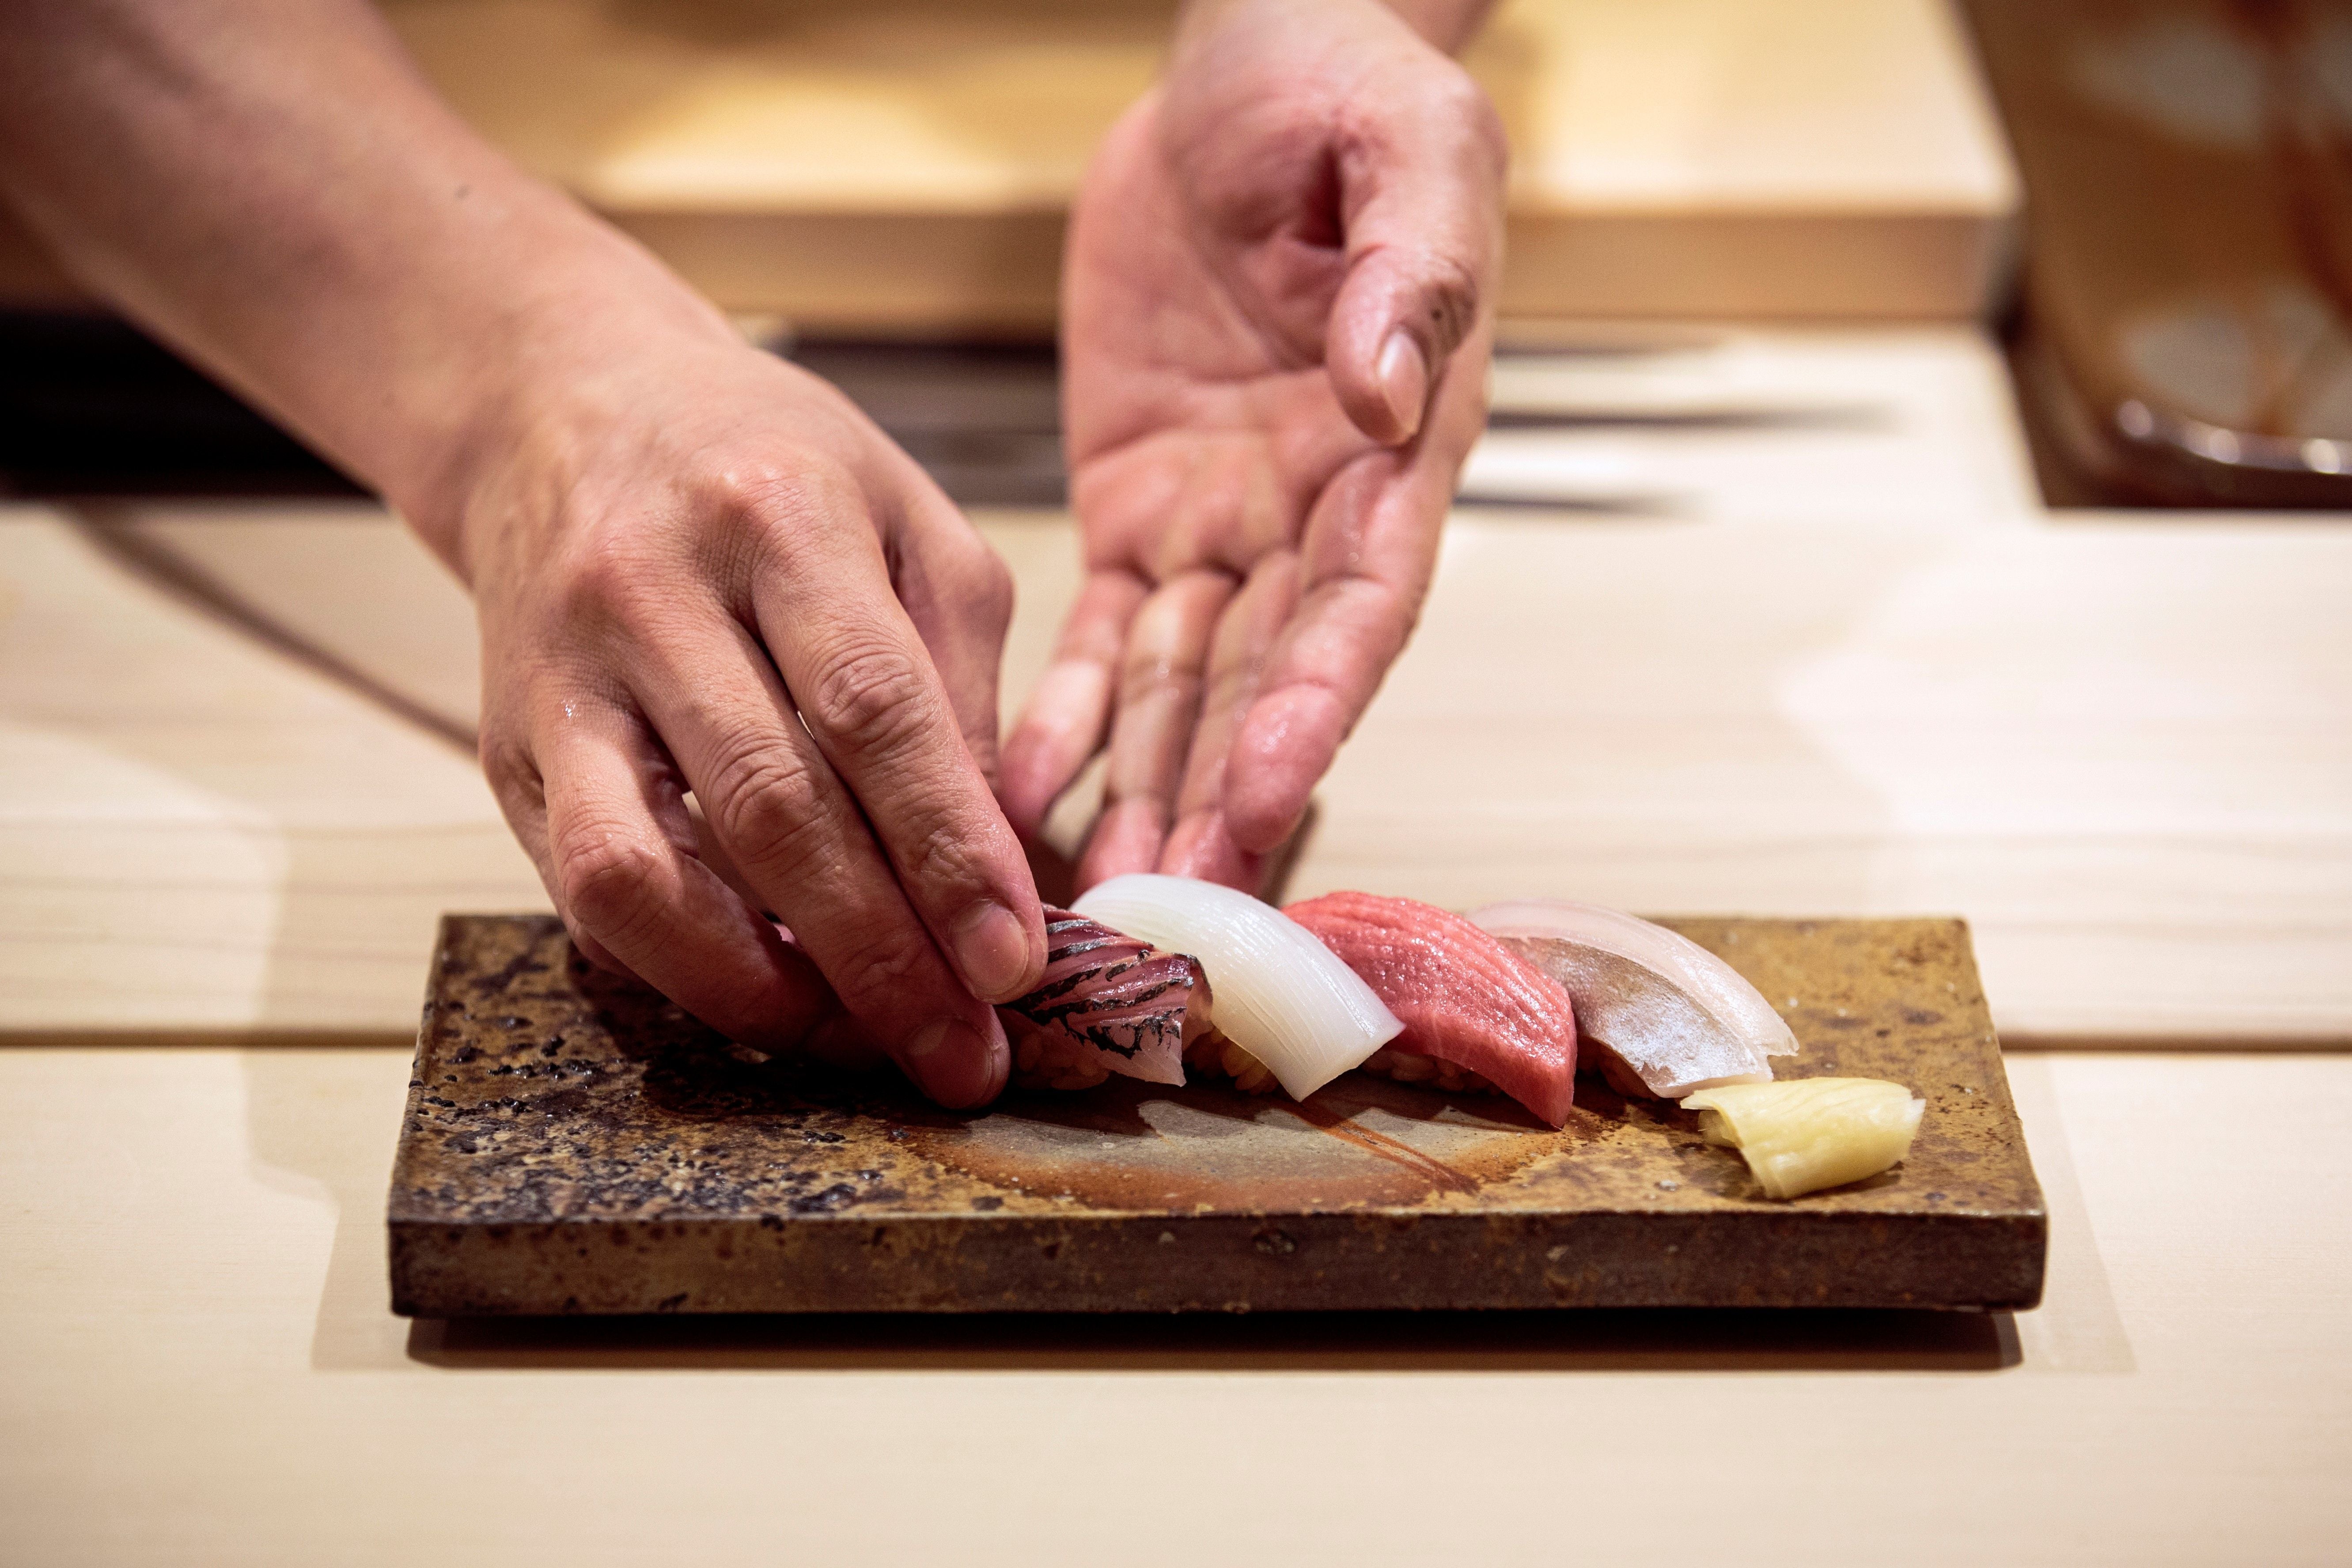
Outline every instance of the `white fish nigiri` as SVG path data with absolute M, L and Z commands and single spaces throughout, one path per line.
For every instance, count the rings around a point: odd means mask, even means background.
M 1580 1041 L 1620 1090 L 1673 1099 L 1712 1086 L 1770 1081 L 1770 1058 L 1797 1054 L 1799 1042 L 1771 1005 L 1723 960 L 1676 932 L 1622 911 L 1563 900 L 1528 900 L 1495 904 L 1471 912 L 1468 918 L 1565 987 L 1574 1002 Z
M 1404 1028 L 1367 984 L 1311 933 L 1266 903 L 1237 890 L 1190 879 L 1138 872 L 1109 879 L 1074 902 L 1074 912 L 1170 952 L 1189 954 L 1197 960 L 1213 994 L 1210 1017 L 1216 1027 L 1271 1071 L 1294 1100 L 1303 1100 L 1333 1079 L 1359 1066 Z

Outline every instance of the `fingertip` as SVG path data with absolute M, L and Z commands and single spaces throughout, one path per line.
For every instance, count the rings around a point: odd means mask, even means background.
M 720 1026 L 732 1038 L 772 1054 L 802 1047 L 843 1017 L 838 999 L 817 966 L 780 925 L 745 905 L 740 912 L 763 962 L 734 983 L 731 1013 Z
M 992 1004 L 1003 1004 L 1029 992 L 1042 975 L 1047 960 L 1042 921 L 1030 920 L 990 898 L 976 901 L 957 918 L 950 934 L 950 948 L 962 978 L 974 995 Z
M 1384 446 L 1398 447 L 1412 441 L 1423 424 L 1434 376 L 1428 351 L 1408 328 L 1401 324 L 1382 326 L 1377 322 L 1370 329 L 1344 334 L 1344 346 L 1336 347 L 1331 370 L 1334 391 L 1349 418 L 1366 436 Z
M 1003 1030 L 992 1010 L 984 1010 L 984 1022 L 980 1027 L 961 1018 L 940 1019 L 916 1031 L 903 1045 L 898 1056 L 903 1068 L 924 1094 L 946 1110 L 975 1110 L 992 1101 L 1002 1090 L 1010 1074 L 1010 1052 Z
M 997 799 L 1008 823 L 1024 841 L 1036 837 L 1059 793 L 1050 770 L 1042 764 L 1041 745 L 1024 740 L 1025 730 L 1017 730 L 1005 744 L 996 784 Z
M 1328 768 L 1347 731 L 1348 716 L 1334 695 L 1318 688 L 1295 688 L 1262 697 L 1244 719 L 1228 762 L 1222 806 L 1226 830 L 1240 849 L 1263 856 L 1276 850 L 1295 829 L 1314 786 Z
M 598 969 L 607 973 L 641 985 L 646 984 L 636 973 L 614 955 L 596 938 L 575 926 L 567 925 L 572 943 L 582 958 Z
M 1212 810 L 1193 816 L 1176 826 L 1161 854 L 1158 869 L 1165 874 L 1213 882 L 1255 893 L 1263 882 L 1265 857 L 1242 848 L 1234 840 L 1221 812 Z
M 1076 884 L 1079 893 L 1116 875 L 1154 869 L 1166 835 L 1154 803 L 1140 800 L 1118 803 L 1107 808 L 1096 824 L 1080 860 Z
M 1013 1057 L 1009 1039 L 1001 1018 L 991 1009 L 987 1016 L 984 1037 L 988 1046 L 990 1073 L 985 1090 L 979 1103 L 982 1105 L 992 1103 L 1008 1086 Z
M 808 1031 L 800 1043 L 800 1048 L 814 1058 L 846 1071 L 871 1071 L 883 1066 L 889 1058 L 872 1036 L 850 1014 L 838 1009 Z
M 1100 746 L 1108 724 L 1112 683 L 1106 668 L 1086 661 L 1064 661 L 1047 668 L 1024 713 L 1002 748 L 997 784 L 1000 805 L 1015 830 L 1025 838 L 1037 835 L 1054 805 Z

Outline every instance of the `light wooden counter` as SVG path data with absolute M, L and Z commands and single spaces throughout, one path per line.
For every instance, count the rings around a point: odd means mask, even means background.
M 1537 892 L 1662 912 L 1961 913 L 1973 922 L 1996 1022 L 2011 1043 L 2346 1045 L 2352 1035 L 2352 521 L 2042 512 L 2030 498 L 1994 361 L 1973 333 L 1734 334 L 1646 356 L 1511 361 L 1498 374 L 1498 405 L 1648 411 L 1569 428 L 1498 430 L 1478 449 L 1419 635 L 1320 792 L 1320 822 L 1294 877 L 1298 893 L 1360 886 L 1455 906 Z M 246 505 L 0 510 L 0 1035 L 401 1038 L 411 1035 L 434 919 L 441 909 L 543 908 L 537 879 L 504 829 L 469 756 L 476 667 L 464 595 L 390 520 L 368 508 Z M 980 520 L 1021 583 L 1007 699 L 1024 693 L 1075 583 L 1076 542 L 1057 514 L 993 513 Z
M 758 1563 L 1195 1564 L 1202 1562 L 1528 1564 L 1719 1556 L 1764 1566 L 1858 1560 L 1937 1565 L 2338 1564 L 2352 1521 L 2352 1366 L 2339 1342 L 2352 1307 L 2352 1200 L 2338 1171 L 2352 1128 L 2352 1059 L 2316 1055 L 2013 1057 L 2011 1072 L 2053 1218 L 2048 1303 L 2015 1319 L 1569 1314 L 1515 1319 L 680 1323 L 500 1331 L 411 1325 L 386 1313 L 381 1212 L 407 1067 L 400 1050 L 0 1050 L 0 1510 L 10 1563 L 68 1564 Z
M 1542 1563 L 1685 1552 L 1777 1563 L 2327 1564 L 2352 1532 L 2351 1249 L 2352 1054 L 2318 1050 L 2011 1052 L 2009 1067 L 2053 1217 L 2047 1304 L 2015 1319 L 1627 1315 L 1452 1320 L 412 1326 L 387 1312 L 382 1208 L 434 915 L 541 901 L 467 756 L 475 668 L 465 600 L 387 517 L 365 506 L 0 508 L 0 1561 L 47 1564 L 781 1562 Z M 1693 336 L 1655 353 L 1504 365 L 1497 405 L 1601 416 L 1570 427 L 1499 431 L 1478 452 L 1419 637 L 1330 777 L 1296 887 L 1367 886 L 1454 903 L 1535 889 L 1664 910 L 1959 911 L 1974 921 L 1996 1016 L 2011 1044 L 2342 1046 L 2352 1023 L 2352 521 L 2044 513 L 2032 499 L 1992 355 L 1969 332 Z M 1066 520 L 1008 512 L 981 520 L 1021 582 L 1010 686 L 1036 670 L 1075 573 Z

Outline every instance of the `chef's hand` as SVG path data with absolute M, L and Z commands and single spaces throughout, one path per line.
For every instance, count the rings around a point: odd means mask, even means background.
M 1088 575 L 1048 668 L 1004 752 L 1002 796 L 1013 825 L 1034 835 L 1054 801 L 1108 742 L 1106 800 L 1081 859 L 1078 883 L 1151 868 L 1252 888 L 1409 635 L 1432 573 L 1440 530 L 1460 465 L 1482 428 L 1506 152 L 1497 120 L 1481 91 L 1452 60 L 1375 0 L 1236 0 L 1188 14 L 1164 80 L 1118 121 L 1094 159 L 1074 216 L 1064 284 L 1066 439 Z
M 992 797 L 998 661 L 1013 596 L 1007 571 L 957 510 L 905 454 L 830 385 L 735 340 L 714 317 L 715 331 L 656 331 L 540 385 L 514 441 L 469 477 L 457 523 L 458 553 L 478 599 L 485 666 L 482 758 L 499 800 L 583 952 L 636 974 L 728 1036 L 771 1050 L 799 1043 L 813 1028 L 877 1042 L 942 1105 L 973 1106 L 995 1096 L 1009 1069 L 1004 1035 L 989 1004 L 1022 994 L 1043 970 L 1045 944 L 1039 901 L 1019 845 Z M 698 858 L 689 789 L 751 902 Z
M 997 664 L 1011 599 L 1006 573 L 950 501 L 831 387 L 741 342 L 722 317 L 649 255 L 494 151 L 431 93 L 373 8 L 359 0 L 76 0 L 13 13 L 0 40 L 0 190 L 78 273 L 379 489 L 477 592 L 484 644 L 483 757 L 499 801 L 583 952 L 640 975 L 705 1021 L 753 1047 L 886 1049 L 940 1102 L 967 1107 L 994 1095 L 1010 1064 L 991 1002 L 1024 992 L 1044 969 L 1042 912 L 1021 848 L 991 794 Z M 742 890 L 698 857 L 690 789 Z

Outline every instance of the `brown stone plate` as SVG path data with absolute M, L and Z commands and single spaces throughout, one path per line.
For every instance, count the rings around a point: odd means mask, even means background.
M 1695 1115 L 1580 1082 L 1573 1120 L 1554 1131 L 1497 1097 L 1434 1093 L 1350 1074 L 1302 1104 L 1199 1085 L 1177 1089 L 1118 1080 L 1080 1094 L 1011 1092 L 982 1115 L 945 1114 L 898 1082 L 759 1056 L 717 1037 L 656 995 L 591 971 L 551 917 L 453 915 L 443 921 L 388 1206 L 394 1303 L 405 1315 L 891 1310 L 1133 1310 L 1682 1306 L 2028 1308 L 2042 1292 L 2047 1225 L 1961 921 L 1675 919 L 1664 922 L 1722 955 L 1782 1008 L 1804 1049 L 1780 1074 L 1882 1077 L 1910 1084 L 1928 1106 L 1908 1161 L 1873 1181 L 1784 1203 L 1763 1199 L 1737 1153 L 1703 1143 Z

